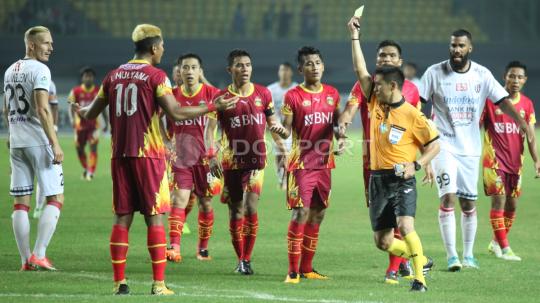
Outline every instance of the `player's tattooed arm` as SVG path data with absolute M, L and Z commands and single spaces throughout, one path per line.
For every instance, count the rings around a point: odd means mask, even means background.
M 204 140 L 206 151 L 206 157 L 208 158 L 210 170 L 211 173 L 214 177 L 221 178 L 223 174 L 223 170 L 217 154 L 218 148 L 215 142 L 215 135 L 217 131 L 217 121 L 214 117 L 210 117 L 205 127 Z
M 357 77 L 363 92 L 371 92 L 372 78 L 368 71 L 365 59 L 360 44 L 360 17 L 353 16 L 347 24 L 350 34 L 352 49 L 352 56 L 353 68 L 355 73 Z
M 271 132 L 273 137 L 277 144 L 279 144 L 274 135 L 276 135 L 283 139 L 287 139 L 290 135 L 290 129 L 288 129 L 281 124 L 278 120 L 275 114 L 272 115 L 267 117 L 267 123 L 268 127 Z M 277 140 L 282 141 L 279 139 L 277 139 Z

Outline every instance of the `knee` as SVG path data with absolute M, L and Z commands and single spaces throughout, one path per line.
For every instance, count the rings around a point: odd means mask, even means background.
M 242 208 L 234 207 L 230 207 L 229 212 L 231 220 L 232 219 L 237 219 L 235 220 L 241 219 L 244 217 L 244 213 Z
M 452 208 L 455 206 L 455 202 L 456 198 L 454 194 L 445 194 L 440 198 L 441 204 L 442 207 L 447 208 Z
M 206 213 L 207 212 L 211 212 L 213 210 L 211 202 L 211 200 L 207 199 L 201 199 L 199 205 L 201 211 Z
M 388 251 L 389 247 L 390 249 L 391 241 L 394 239 L 391 237 L 376 235 L 374 237 L 376 247 L 381 250 L 384 251 Z
M 292 220 L 299 223 L 306 223 L 308 218 L 309 210 L 304 208 L 294 208 L 292 212 Z

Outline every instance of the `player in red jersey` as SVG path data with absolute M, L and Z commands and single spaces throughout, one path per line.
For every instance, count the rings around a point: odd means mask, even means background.
M 313 269 L 312 262 L 317 248 L 319 228 L 324 218 L 326 209 L 329 205 L 329 199 L 331 188 L 331 169 L 335 168 L 333 146 L 334 126 L 338 122 L 340 97 L 338 92 L 334 87 L 320 83 L 324 72 L 324 62 L 319 50 L 315 48 L 305 46 L 298 50 L 297 59 L 299 72 L 304 76 L 304 82 L 286 93 L 282 109 L 285 132 L 281 134 L 283 138 L 287 138 L 292 132 L 293 139 L 291 151 L 288 156 L 287 167 L 287 200 L 288 208 L 292 210 L 292 216 L 288 229 L 288 248 L 289 268 L 285 283 L 300 283 L 300 278 L 325 280 L 329 278 Z M 339 141 L 339 153 L 344 146 L 342 137 Z
M 169 118 L 166 119 L 166 132 L 169 139 L 172 180 L 171 192 L 172 208 L 169 217 L 169 231 L 170 247 L 167 251 L 167 259 L 174 262 L 181 262 L 180 244 L 183 228 L 187 215 L 186 211 L 192 190 L 199 200 L 199 214 L 198 218 L 199 240 L 197 258 L 202 261 L 211 259 L 208 250 L 208 241 L 212 233 L 214 214 L 211 202 L 213 196 L 219 194 L 221 190 L 221 183 L 219 179 L 212 176 L 209 169 L 204 142 L 204 132 L 208 119 L 207 115 L 192 119 L 176 122 Z M 203 106 L 212 101 L 213 96 L 217 93 L 218 89 L 212 86 L 200 82 L 202 67 L 202 60 L 198 55 L 190 53 L 179 57 L 177 64 L 183 84 L 173 89 L 173 94 L 180 106 L 192 106 L 196 105 Z
M 368 186 L 370 174 L 370 170 L 369 165 L 370 161 L 369 136 L 370 115 L 368 109 L 368 103 L 364 94 L 358 81 L 355 82 L 350 94 L 349 99 L 340 119 L 343 123 L 350 124 L 355 113 L 359 108 L 360 112 L 363 134 L 363 175 L 364 187 L 366 198 L 366 204 L 368 201 Z M 376 67 L 387 66 L 392 66 L 401 67 L 403 60 L 401 56 L 402 52 L 401 46 L 395 41 L 389 40 L 384 40 L 378 44 L 377 50 Z M 398 284 L 398 271 L 401 276 L 408 279 L 412 278 L 410 266 L 407 259 L 389 254 L 389 264 L 386 271 L 385 278 L 385 282 L 389 284 Z M 402 93 L 406 101 L 419 109 L 421 108 L 421 104 L 418 89 L 415 84 L 406 79 L 402 89 Z M 402 239 L 398 229 L 395 229 L 395 238 Z
M 500 110 L 499 106 L 487 101 L 484 110 L 482 123 L 485 129 L 483 151 L 482 155 L 484 190 L 487 196 L 491 196 L 491 206 L 490 219 L 495 238 L 491 241 L 488 249 L 498 257 L 509 261 L 521 261 L 520 257 L 515 254 L 510 247 L 507 235 L 510 230 L 514 220 L 518 199 L 521 193 L 521 186 L 522 168 L 524 156 L 524 138 L 514 120 Z M 521 91 L 527 80 L 527 66 L 518 61 L 512 61 L 507 65 L 504 77 L 505 87 L 515 108 L 526 121 L 532 135 L 527 142 L 530 155 L 533 160 L 536 177 L 540 177 L 540 161 L 538 157 L 534 127 L 536 122 L 533 102 L 526 96 Z
M 252 67 L 250 54 L 246 50 L 235 49 L 228 54 L 228 69 L 233 81 L 227 88 L 219 91 L 216 97 L 229 96 L 237 96 L 239 100 L 234 109 L 219 112 L 213 119 L 209 119 L 205 135 L 205 141 L 212 174 L 216 177 L 224 176 L 224 187 L 222 195 L 222 202 L 227 203 L 229 208 L 231 238 L 239 263 L 236 271 L 247 276 L 253 274 L 251 266 L 251 255 L 254 247 L 258 229 L 258 222 L 257 205 L 262 189 L 264 173 L 266 162 L 265 129 L 267 124 L 279 130 L 283 128 L 276 118 L 270 91 L 265 87 L 251 82 Z M 222 129 L 221 148 L 221 164 L 216 156 L 216 148 L 214 144 L 214 135 L 218 121 Z M 272 134 L 278 146 L 283 146 L 275 133 Z
M 132 39 L 135 45 L 135 55 L 134 59 L 109 72 L 103 81 L 98 95 L 91 105 L 80 110 L 81 116 L 86 119 L 94 119 L 109 105 L 112 141 L 112 151 L 111 170 L 113 181 L 113 204 L 115 215 L 115 221 L 110 240 L 110 249 L 114 274 L 114 294 L 129 294 L 129 289 L 125 279 L 125 269 L 128 246 L 128 231 L 133 219 L 133 212 L 138 211 L 144 215 L 148 228 L 147 235 L 148 249 L 151 257 L 154 280 L 151 293 L 155 295 L 173 295 L 173 291 L 167 288 L 164 281 L 166 264 L 166 240 L 165 231 L 162 221 L 162 214 L 170 210 L 170 199 L 165 158 L 165 148 L 159 129 L 160 112 L 162 108 L 167 115 L 177 121 L 195 118 L 217 109 L 232 108 L 236 101 L 233 97 L 229 101 L 222 98 L 216 99 L 213 105 L 180 107 L 173 96 L 170 83 L 164 71 L 153 66 L 160 63 L 164 51 L 161 31 L 158 27 L 148 24 L 137 25 L 132 34 Z
M 85 119 L 75 112 L 76 108 L 72 106 L 71 111 L 73 119 L 72 123 L 75 133 L 75 140 L 76 148 L 79 160 L 84 170 L 81 179 L 90 181 L 93 177 L 97 163 L 97 153 L 99 138 L 99 130 L 97 119 L 89 120 Z M 96 73 L 91 67 L 85 67 L 81 69 L 80 75 L 81 85 L 74 87 L 70 92 L 68 98 L 68 102 L 72 104 L 76 104 L 81 107 L 87 106 L 93 101 L 99 90 L 99 87 L 95 86 L 94 81 Z M 88 158 L 85 149 L 88 142 L 90 151 Z M 102 113 L 106 116 L 106 110 Z M 104 120 L 107 121 L 106 117 Z

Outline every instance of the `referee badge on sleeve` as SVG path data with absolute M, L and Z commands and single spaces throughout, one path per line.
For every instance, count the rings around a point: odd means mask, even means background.
M 406 129 L 396 125 L 391 125 L 391 127 L 389 135 L 389 140 L 391 144 L 397 144 L 401 139 Z

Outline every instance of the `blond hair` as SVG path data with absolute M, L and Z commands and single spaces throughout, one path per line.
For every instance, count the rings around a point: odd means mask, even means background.
M 138 24 L 133 31 L 132 36 L 132 40 L 133 42 L 137 42 L 143 40 L 147 38 L 156 37 L 158 37 L 162 38 L 162 33 L 160 28 L 154 25 L 150 24 Z
M 37 35 L 43 33 L 50 33 L 50 31 L 47 27 L 41 26 L 35 26 L 30 28 L 25 32 L 24 39 L 25 43 L 26 43 L 31 39 L 32 39 Z

